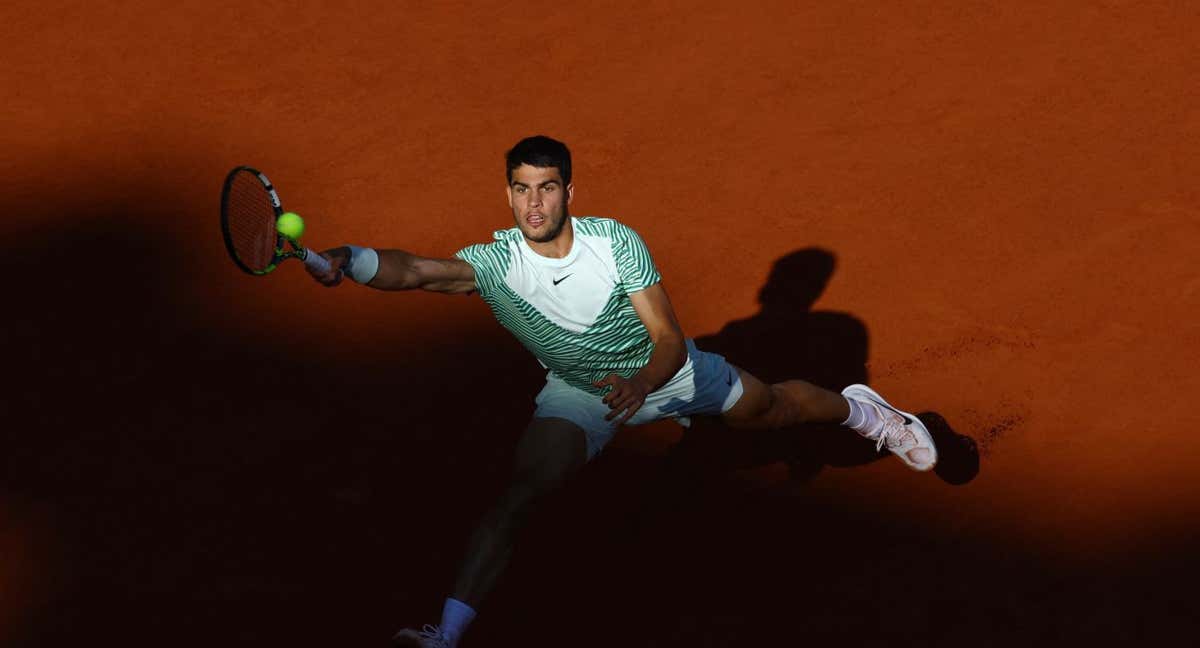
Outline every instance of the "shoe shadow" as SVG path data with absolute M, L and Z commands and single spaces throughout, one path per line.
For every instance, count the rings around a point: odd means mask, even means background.
M 943 416 L 935 412 L 922 412 L 917 415 L 929 430 L 934 439 L 939 455 L 938 462 L 933 472 L 946 483 L 957 486 L 969 483 L 978 475 L 980 467 L 980 456 L 976 442 L 972 437 L 955 432 Z

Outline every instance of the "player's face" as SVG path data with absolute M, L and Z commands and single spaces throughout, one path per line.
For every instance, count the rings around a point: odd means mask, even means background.
M 559 170 L 555 167 L 536 167 L 528 165 L 522 165 L 512 171 L 512 180 L 507 188 L 508 200 L 517 225 L 528 240 L 541 243 L 552 241 L 560 234 L 568 216 L 568 205 L 573 197 L 573 185 L 563 185 Z

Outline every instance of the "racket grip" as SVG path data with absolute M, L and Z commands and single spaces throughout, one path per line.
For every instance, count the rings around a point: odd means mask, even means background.
M 310 249 L 305 248 L 304 264 L 314 271 L 320 273 L 326 273 L 330 271 L 331 265 L 329 261 L 318 253 Z

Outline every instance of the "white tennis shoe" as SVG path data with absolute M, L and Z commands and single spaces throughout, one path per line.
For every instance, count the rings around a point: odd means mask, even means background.
M 394 635 L 392 639 L 393 646 L 397 648 L 454 648 L 453 644 L 447 639 L 438 626 L 426 624 L 421 631 L 410 629 L 404 629 Z
M 885 447 L 900 458 L 911 468 L 918 471 L 927 471 L 933 468 L 938 458 L 934 440 L 926 427 L 916 416 L 893 407 L 877 393 L 866 385 L 854 384 L 842 390 L 843 395 L 873 408 L 878 412 L 883 422 L 882 426 L 872 434 L 863 434 L 869 439 L 876 441 L 877 451 Z

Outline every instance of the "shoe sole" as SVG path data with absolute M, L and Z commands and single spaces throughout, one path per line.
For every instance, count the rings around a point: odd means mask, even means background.
M 927 472 L 935 466 L 938 460 L 938 453 L 932 436 L 925 425 L 914 415 L 894 407 L 868 386 L 860 384 L 849 385 L 841 391 L 844 396 L 872 401 L 903 417 L 907 426 L 915 432 L 920 440 L 926 441 L 933 456 L 932 460 L 926 466 L 919 466 L 912 463 L 906 455 L 898 455 L 904 463 L 914 470 L 921 472 Z

